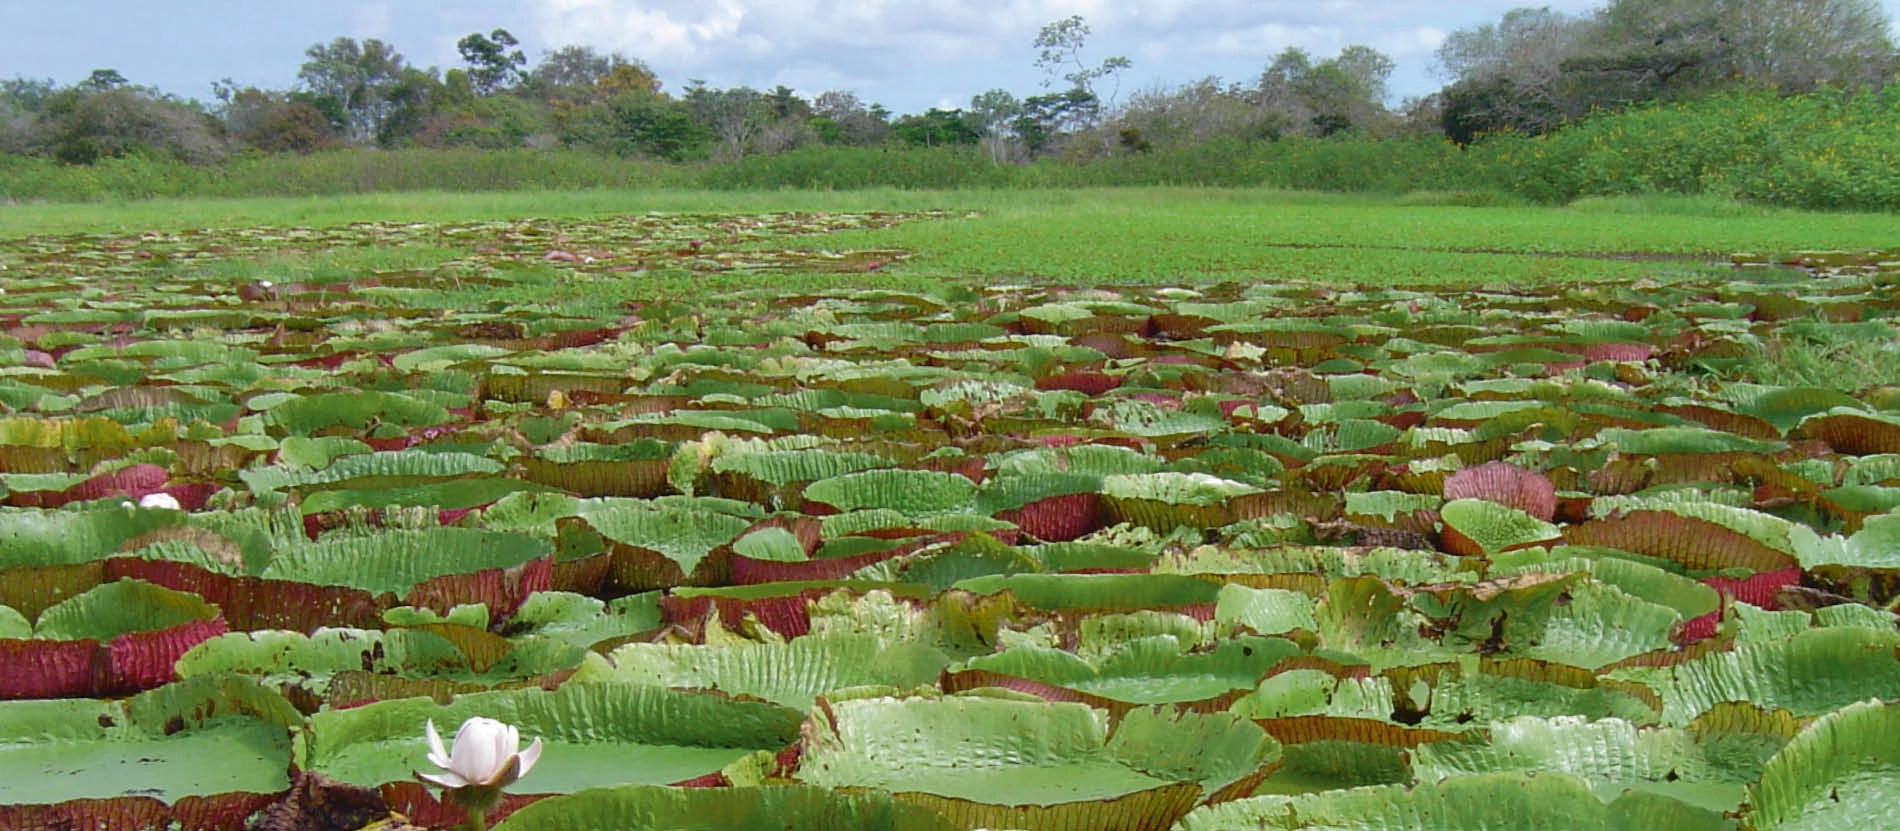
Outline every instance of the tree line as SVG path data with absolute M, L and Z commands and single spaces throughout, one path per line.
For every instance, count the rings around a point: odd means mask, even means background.
M 672 90 L 639 58 L 572 45 L 547 51 L 533 63 L 505 28 L 469 34 L 457 43 L 461 66 L 417 68 L 383 40 L 341 37 L 308 47 L 293 88 L 277 91 L 220 80 L 211 103 L 185 99 L 134 83 L 109 68 L 69 85 L 21 77 L 0 82 L 0 152 L 82 164 L 130 154 L 209 164 L 239 153 L 312 153 L 339 147 L 424 148 L 583 148 L 620 156 L 669 161 L 727 160 L 810 147 L 971 146 L 998 163 L 1125 156 L 1228 140 L 1271 141 L 1289 137 L 1445 137 L 1462 145 L 1492 134 L 1543 135 L 1594 114 L 1652 102 L 1694 100 L 1737 87 L 1792 93 L 1884 86 L 1900 66 L 1886 16 L 1876 0 L 1611 0 L 1594 11 L 1573 15 L 1545 8 L 1516 8 L 1496 21 L 1449 34 L 1435 56 L 1444 87 L 1430 95 L 1389 103 L 1392 58 L 1367 45 L 1352 45 L 1326 57 L 1289 47 L 1268 59 L 1257 77 L 1237 82 L 1213 77 L 1128 91 L 1120 83 L 1133 63 L 1120 55 L 1096 60 L 1088 51 L 1089 25 L 1078 15 L 1044 25 L 1031 45 L 1045 82 L 1030 95 L 997 88 L 973 95 L 967 106 L 899 115 L 843 89 L 806 97 L 785 86 L 714 88 L 695 78 Z

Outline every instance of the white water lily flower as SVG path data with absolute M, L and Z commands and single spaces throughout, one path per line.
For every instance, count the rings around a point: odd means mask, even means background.
M 169 494 L 161 492 L 154 492 L 141 497 L 138 502 L 138 507 L 149 509 L 182 510 L 182 505 L 176 498 Z
M 447 751 L 431 719 L 426 722 L 426 736 L 430 746 L 429 761 L 445 771 L 437 774 L 416 773 L 420 779 L 447 789 L 477 788 L 498 790 L 525 776 L 537 761 L 543 749 L 541 739 L 537 738 L 524 750 L 520 749 L 519 734 L 515 727 L 494 719 L 476 716 L 462 723 Z

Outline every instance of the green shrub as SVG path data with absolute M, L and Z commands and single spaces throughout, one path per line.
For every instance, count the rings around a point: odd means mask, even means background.
M 997 165 L 975 146 L 809 147 L 723 162 L 650 160 L 666 131 L 630 132 L 629 121 L 573 119 L 564 140 L 579 141 L 592 130 L 623 137 L 625 157 L 582 150 L 480 149 L 338 150 L 301 155 L 241 155 L 212 166 L 133 154 L 81 166 L 0 154 L 0 198 L 68 201 L 196 195 L 217 196 L 317 195 L 402 190 L 471 190 L 660 187 L 719 189 L 853 189 L 1056 188 L 1122 186 L 1271 187 L 1290 190 L 1408 194 L 1409 204 L 1510 205 L 1517 200 L 1575 204 L 1579 210 L 1712 214 L 1751 210 L 1734 202 L 1828 210 L 1900 210 L 1900 83 L 1881 91 L 1780 96 L 1770 91 L 1731 91 L 1695 101 L 1597 115 L 1545 136 L 1492 135 L 1463 148 L 1443 139 L 1292 138 L 1254 141 L 1227 139 L 1078 161 L 1047 158 L 1028 165 Z
M 1540 201 L 1561 202 L 1584 197 L 1666 193 L 1700 195 L 1821 210 L 1900 210 L 1900 87 L 1898 83 L 1883 90 L 1848 93 L 1825 90 L 1793 97 L 1762 90 L 1725 92 L 1694 102 L 1655 106 L 1593 117 L 1544 137 L 1492 136 L 1467 150 L 1475 166 L 1493 185 Z

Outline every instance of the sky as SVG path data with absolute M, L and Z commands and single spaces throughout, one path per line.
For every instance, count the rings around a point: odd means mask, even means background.
M 546 50 L 576 43 L 641 59 L 675 92 L 698 78 L 716 87 L 785 85 L 808 97 L 837 88 L 901 113 L 967 105 L 972 95 L 997 87 L 1024 97 L 1045 91 L 1032 42 L 1043 24 L 1081 14 L 1092 30 L 1082 57 L 1092 64 L 1118 54 L 1133 61 L 1117 88 L 1097 85 L 1104 96 L 1186 83 L 1209 75 L 1250 84 L 1275 54 L 1292 45 L 1324 57 L 1351 43 L 1369 44 L 1395 59 L 1391 103 L 1440 88 L 1431 55 L 1448 32 L 1496 20 L 1504 11 L 1536 0 L 1425 3 L 1389 0 L 843 0 L 423 0 L 315 3 L 274 0 L 0 1 L 0 77 L 50 78 L 63 85 L 85 78 L 94 68 L 114 68 L 134 83 L 209 102 L 212 82 L 224 78 L 272 90 L 292 87 L 308 46 L 340 36 L 383 39 L 416 66 L 460 66 L 454 43 L 466 34 L 504 28 L 519 39 L 532 64 Z M 1597 8 L 1600 0 L 1552 0 L 1539 4 L 1574 13 Z M 1890 18 L 1900 19 L 1900 0 L 1882 0 Z

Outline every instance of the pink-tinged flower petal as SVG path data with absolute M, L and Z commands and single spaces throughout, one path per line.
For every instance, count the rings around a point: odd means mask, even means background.
M 494 734 L 500 722 L 490 719 L 477 717 L 466 720 L 459 729 L 453 741 L 451 751 L 452 770 L 470 782 L 482 782 L 487 780 L 502 761 L 496 753 Z
M 425 731 L 430 749 L 428 756 L 430 762 L 440 768 L 448 770 L 451 764 L 450 757 L 437 730 L 433 725 L 432 719 L 426 719 L 425 724 Z
M 516 755 L 519 749 L 519 734 L 516 727 L 504 723 L 501 730 L 495 736 L 496 760 L 505 760 Z
M 420 780 L 447 789 L 454 789 L 464 787 L 470 783 L 462 777 L 452 772 L 445 772 L 435 774 L 430 774 L 418 772 L 414 775 Z
M 529 746 L 519 754 L 520 764 L 519 776 L 526 776 L 541 756 L 543 749 L 542 739 L 538 737 L 533 740 Z

